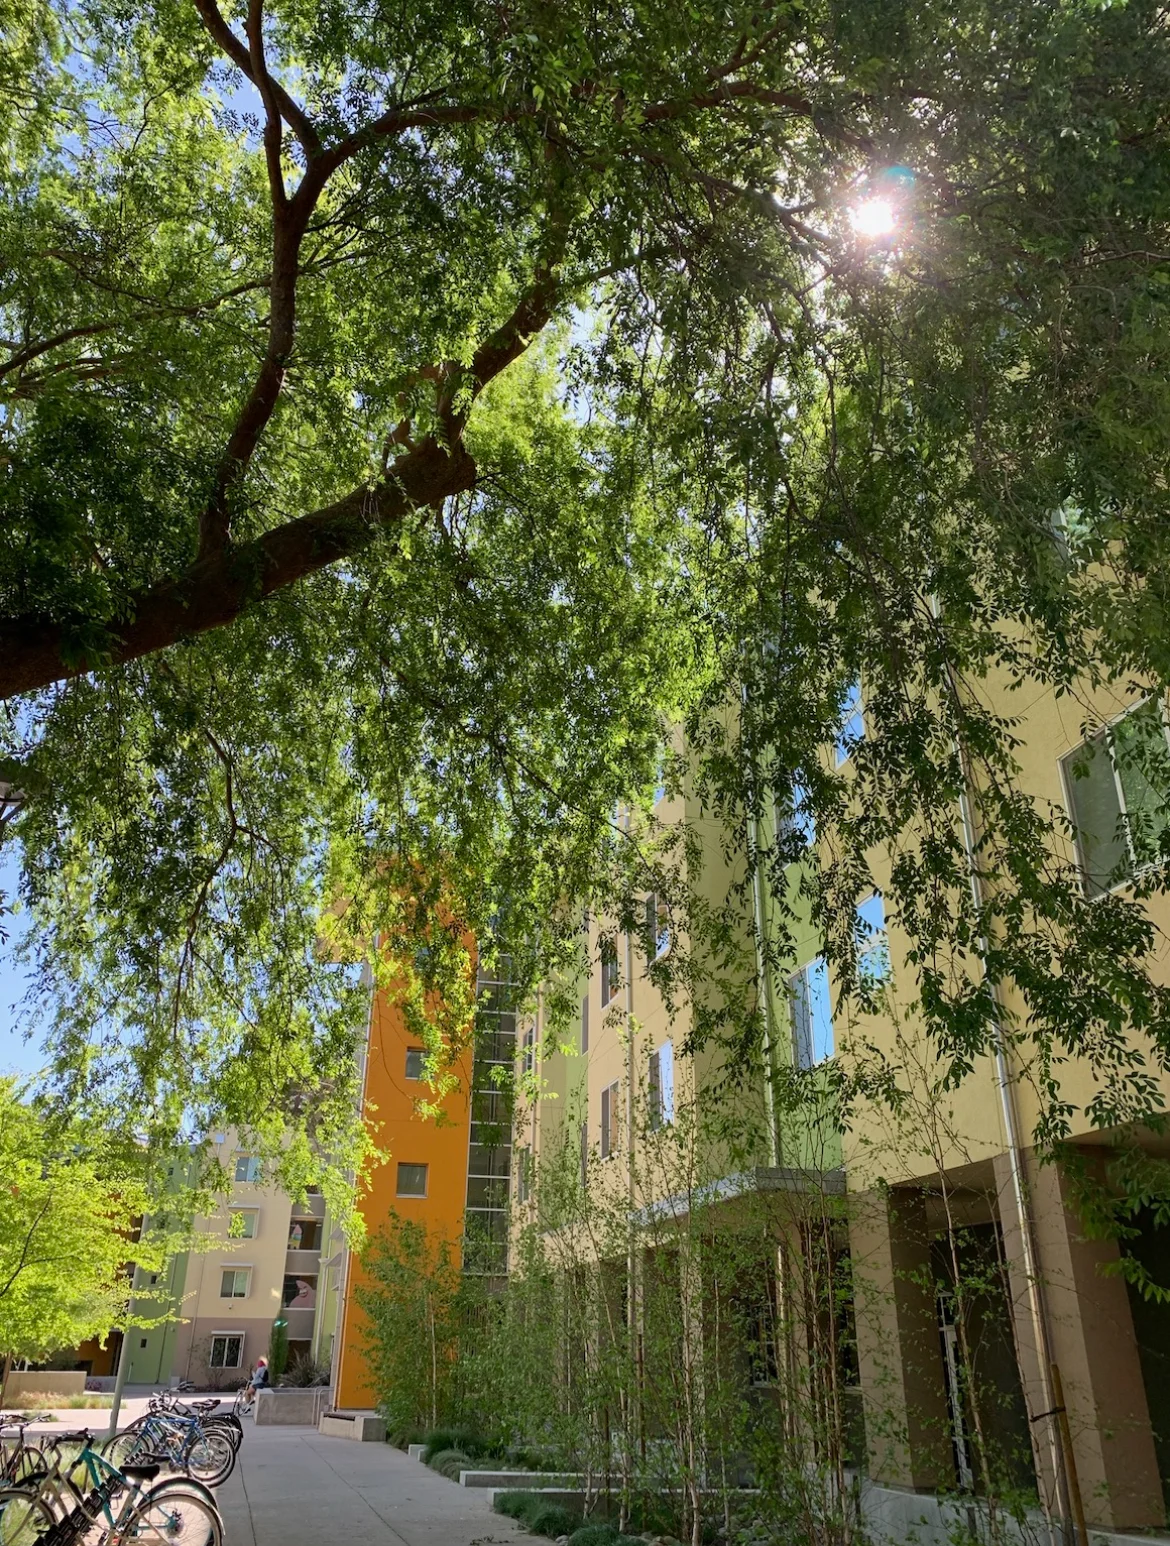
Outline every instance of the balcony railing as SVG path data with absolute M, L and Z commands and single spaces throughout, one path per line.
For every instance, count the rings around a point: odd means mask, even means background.
M 288 1336 L 290 1341 L 305 1340 L 311 1339 L 313 1332 L 315 1317 L 315 1308 L 299 1309 L 288 1308 L 283 1312 L 288 1323 Z
M 316 1274 L 320 1264 L 320 1247 L 313 1249 L 299 1249 L 289 1248 L 286 1253 L 285 1272 L 289 1275 L 302 1275 L 306 1273 Z
M 325 1198 L 319 1194 L 310 1194 L 301 1202 L 294 1202 L 292 1208 L 292 1217 L 323 1219 L 325 1214 Z

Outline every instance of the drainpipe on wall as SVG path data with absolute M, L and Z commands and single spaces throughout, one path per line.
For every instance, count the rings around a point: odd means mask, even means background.
M 1053 1358 L 1050 1314 L 1039 1265 L 1034 1222 L 1027 1193 L 1019 1118 L 1008 1048 L 1003 1032 L 996 986 L 989 982 L 990 941 L 981 929 L 978 940 L 979 958 L 984 981 L 988 982 L 995 1013 L 993 1021 L 996 1079 L 1006 1137 L 1012 1197 L 1019 1229 L 1030 1316 L 1036 1347 L 1044 1412 L 1037 1417 L 1030 1417 L 1030 1422 L 1043 1420 L 1047 1422 L 1050 1462 L 1057 1492 L 1061 1540 L 1069 1538 L 1073 1529 L 1069 1482 L 1062 1444 L 1052 1374 Z M 954 743 L 960 766 L 961 779 L 959 806 L 971 898 L 978 917 L 982 915 L 983 893 L 977 862 L 975 830 L 968 791 L 971 786 L 967 757 L 958 737 Z M 1049 1526 L 1054 1542 L 1057 1535 L 1049 1512 Z M 937 618 L 938 607 L 931 602 Z
M 778 1167 L 781 1162 L 781 1141 L 775 1111 L 772 996 L 764 947 L 765 901 L 760 856 L 763 848 L 758 799 L 758 775 L 754 757 L 749 754 L 747 758 L 750 791 L 753 807 L 748 826 L 749 856 L 753 879 L 753 917 L 757 999 L 762 1015 L 762 1048 L 764 1067 L 764 1094 L 769 1166 Z M 745 710 L 748 702 L 746 682 L 742 688 L 742 700 Z

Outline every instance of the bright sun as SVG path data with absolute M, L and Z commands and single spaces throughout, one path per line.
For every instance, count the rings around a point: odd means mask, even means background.
M 853 228 L 858 236 L 869 238 L 883 236 L 893 231 L 897 222 L 896 213 L 892 200 L 884 197 L 874 196 L 863 200 L 851 209 L 850 217 Z

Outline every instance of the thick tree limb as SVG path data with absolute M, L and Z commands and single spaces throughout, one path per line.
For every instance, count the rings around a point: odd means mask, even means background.
M 131 599 L 132 612 L 124 623 L 110 623 L 110 645 L 100 656 L 73 653 L 69 629 L 35 616 L 0 621 L 0 697 L 5 698 L 100 668 L 121 664 L 160 650 L 185 638 L 229 624 L 254 603 L 345 558 L 361 553 L 380 531 L 400 523 L 412 510 L 429 507 L 474 486 L 476 463 L 460 445 L 448 450 L 430 437 L 391 464 L 389 476 L 372 488 L 358 488 L 337 502 L 270 531 L 254 540 L 195 562 L 184 575 Z

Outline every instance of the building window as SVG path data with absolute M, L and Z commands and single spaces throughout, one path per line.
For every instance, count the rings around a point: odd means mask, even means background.
M 230 1231 L 231 1238 L 240 1239 L 254 1239 L 257 1233 L 258 1221 L 258 1211 L 253 1209 L 234 1211 L 231 1216 Z
M 865 726 L 859 681 L 854 681 L 847 689 L 841 701 L 838 720 L 838 730 L 835 739 L 835 766 L 839 768 L 849 761 L 855 747 L 864 737 Z
M 619 1129 L 619 1104 L 620 1086 L 619 1082 L 614 1082 L 601 1091 L 601 1113 L 600 1154 L 602 1159 L 608 1158 L 617 1148 Z
M 427 1194 L 427 1178 L 428 1166 L 424 1164 L 399 1163 L 397 1167 L 397 1184 L 396 1193 L 398 1197 L 424 1198 Z
M 855 934 L 859 977 L 871 985 L 884 980 L 888 976 L 890 967 L 888 939 L 886 928 L 883 897 L 876 891 L 866 901 L 859 903 L 856 909 Z
M 244 1337 L 241 1333 L 214 1334 L 211 1339 L 211 1347 L 208 1361 L 211 1368 L 234 1369 L 241 1367 Z
M 776 803 L 776 822 L 777 838 L 783 850 L 784 862 L 789 862 L 805 848 L 812 847 L 816 840 L 815 820 L 809 804 L 807 791 L 802 785 L 792 784 L 787 799 Z
M 1160 703 L 1148 700 L 1090 738 L 1063 759 L 1061 765 L 1077 840 L 1078 856 L 1086 897 L 1096 897 L 1161 862 L 1170 848 L 1170 810 L 1166 807 L 1170 789 L 1170 747 Z
M 220 1296 L 224 1299 L 242 1299 L 247 1297 L 249 1288 L 250 1268 L 230 1268 L 222 1270 Z
M 580 1174 L 581 1184 L 583 1189 L 587 1186 L 588 1176 L 589 1144 L 589 1132 L 587 1116 L 580 1124 L 579 1140 L 580 1144 Z
M 601 1004 L 604 1009 L 616 995 L 620 979 L 617 946 L 613 938 L 606 936 L 600 941 L 601 971 Z
M 258 1183 L 262 1180 L 262 1162 L 259 1157 L 242 1154 L 236 1156 L 234 1176 L 235 1182 Z
M 580 1048 L 581 1055 L 587 1053 L 589 1048 L 589 997 L 587 993 L 582 999 L 581 1006 L 581 1025 Z
M 649 1120 L 652 1128 L 658 1128 L 674 1121 L 674 1076 L 672 1043 L 668 1041 L 650 1055 L 648 1084 L 649 1106 Z
M 536 1034 L 535 1025 L 530 1025 L 522 1032 L 521 1053 L 522 1072 L 526 1074 L 533 1072 L 535 1065 L 535 1044 Z
M 408 1048 L 406 1052 L 405 1071 L 405 1079 L 413 1081 L 422 1081 L 425 1076 L 424 1066 L 425 1058 L 425 1048 Z
M 526 1146 L 522 1146 L 516 1152 L 516 1194 L 518 1203 L 523 1204 L 527 1202 L 530 1194 L 531 1182 L 531 1165 L 532 1159 L 531 1150 Z
M 832 1057 L 835 1049 L 827 969 L 824 959 L 818 956 L 790 978 L 789 995 L 791 1005 L 795 1060 L 798 1068 L 811 1068 Z
M 671 943 L 670 917 L 668 908 L 661 898 L 652 893 L 646 898 L 645 909 L 645 929 L 646 937 L 645 946 L 650 962 L 659 959 L 669 951 Z

